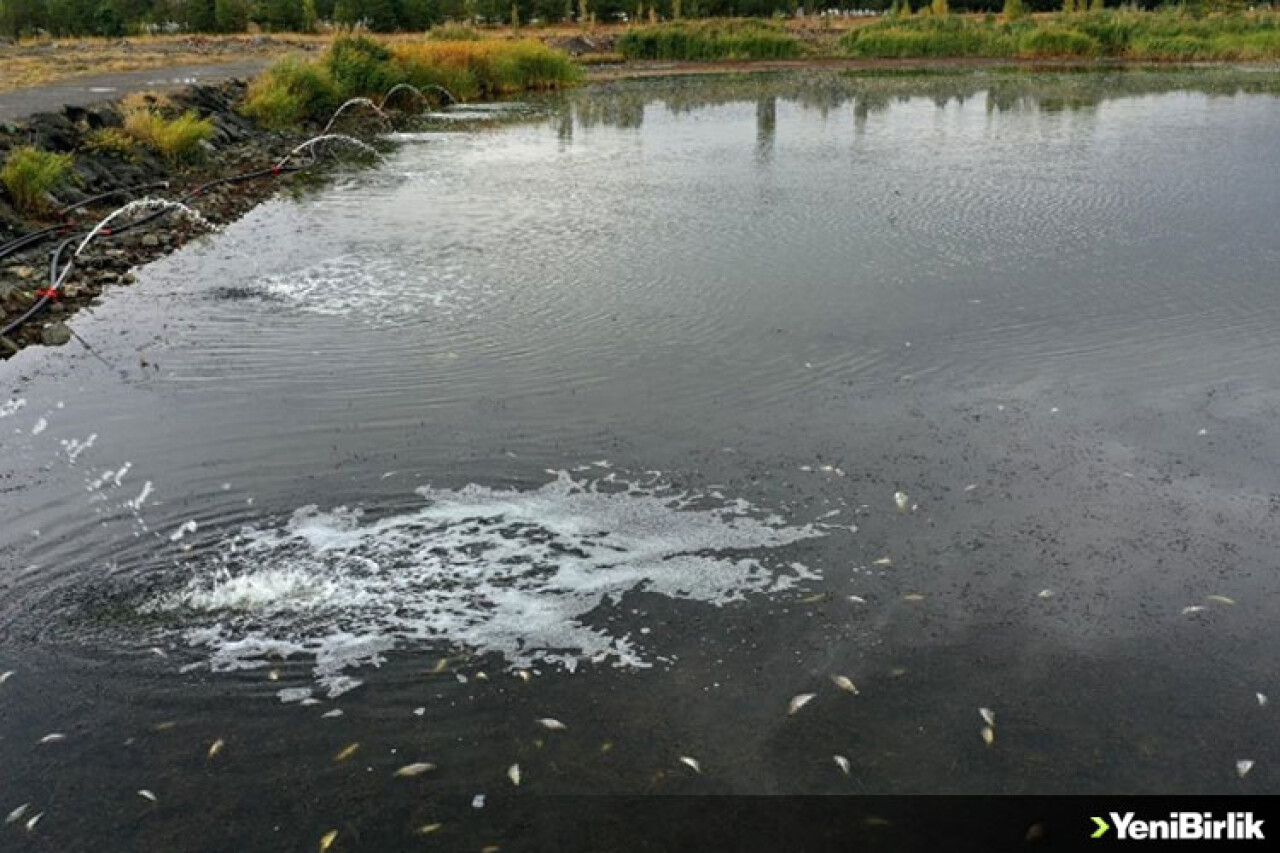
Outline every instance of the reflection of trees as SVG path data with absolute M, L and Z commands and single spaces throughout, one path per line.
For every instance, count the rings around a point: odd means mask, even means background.
M 1243 93 L 1280 95 L 1280 72 L 1221 69 L 1034 73 L 1021 71 L 890 74 L 814 71 L 777 74 L 724 75 L 627 81 L 599 85 L 576 91 L 561 101 L 560 113 L 553 119 L 562 137 L 571 137 L 574 122 L 580 127 L 603 125 L 624 128 L 639 128 L 647 106 L 662 108 L 675 114 L 741 101 L 756 102 L 758 145 L 771 144 L 776 127 L 779 100 L 825 116 L 849 105 L 860 128 L 877 113 L 882 113 L 895 103 L 915 98 L 931 99 L 940 110 L 953 102 L 961 106 L 971 97 L 984 96 L 987 112 L 1086 112 L 1106 101 L 1176 91 L 1228 96 Z
M 777 98 L 770 96 L 757 98 L 756 103 L 757 145 L 757 154 L 762 158 L 767 157 L 773 146 L 776 131 L 777 115 Z

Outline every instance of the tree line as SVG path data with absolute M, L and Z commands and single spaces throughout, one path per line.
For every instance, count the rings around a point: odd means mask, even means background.
M 209 33 L 245 33 L 251 25 L 268 32 L 313 32 L 323 23 L 347 26 L 361 24 L 374 32 L 419 31 L 447 21 L 487 23 L 581 21 L 592 17 L 601 23 L 629 18 L 647 18 L 766 17 L 841 8 L 885 10 L 893 0 L 647 0 L 379 0 L 0 0 L 0 31 L 14 37 L 44 32 L 56 36 L 120 36 L 145 32 L 174 31 Z M 951 11 L 1000 11 L 1003 0 L 950 0 Z M 1060 8 L 1062 0 L 1024 0 L 1024 8 L 1034 11 Z

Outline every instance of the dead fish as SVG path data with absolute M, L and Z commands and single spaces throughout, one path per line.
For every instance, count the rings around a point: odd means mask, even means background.
M 298 703 L 302 706 L 312 706 L 321 704 L 320 700 L 313 697 L 307 697 L 303 699 Z
M 44 812 L 40 812 L 35 815 L 26 822 L 25 826 L 26 832 L 32 832 L 40 821 L 44 815 Z
M 536 722 L 544 728 L 553 731 L 563 731 L 567 730 L 567 725 L 556 719 L 552 718 L 541 718 Z
M 1207 610 L 1207 607 L 1200 605 L 1191 605 L 1183 608 L 1181 612 L 1185 615 L 1193 614 Z
M 880 566 L 892 566 L 892 559 L 887 556 L 874 560 L 873 565 Z
M 995 717 L 994 712 L 990 709 L 982 706 L 979 710 L 980 717 L 987 725 L 994 728 L 995 724 Z
M 897 678 L 904 676 L 908 673 L 908 669 L 904 667 L 894 667 L 889 670 L 890 677 Z
M 1037 594 L 1039 599 L 1047 599 L 1051 597 L 1055 594 L 1053 590 L 1046 588 L 1043 589 Z
M 147 789 L 139 789 L 136 793 L 141 797 L 153 803 L 157 803 L 158 799 L 154 793 Z
M 894 503 L 899 512 L 904 512 L 908 509 L 909 497 L 905 492 L 897 491 L 893 497 Z
M 426 707 L 418 707 L 413 710 L 413 715 L 420 717 L 424 716 L 426 712 Z
M 394 772 L 393 776 L 399 778 L 415 777 L 429 771 L 436 769 L 436 765 L 426 762 L 416 762 L 404 766 L 398 769 Z
M 601 744 L 600 751 L 603 754 L 607 754 L 613 749 L 614 745 L 612 742 L 607 741 Z
M 800 599 L 798 603 L 805 604 L 812 604 L 821 602 L 827 599 L 827 593 L 819 593 Z
M 337 762 L 342 762 L 354 755 L 359 748 L 360 744 L 358 742 L 350 744 L 342 749 L 333 759 Z
M 267 675 L 268 680 L 273 681 L 278 681 L 280 678 L 280 674 L 278 670 L 274 670 L 269 671 Z
M 9 825 L 19 820 L 25 814 L 31 804 L 28 802 L 19 806 L 9 813 L 4 824 Z
M 967 493 L 973 491 L 977 488 L 977 484 L 969 484 L 964 487 L 963 491 Z
M 441 657 L 432 670 L 432 674 L 441 674 L 448 668 L 448 658 Z
M 333 709 L 321 715 L 322 718 L 336 718 L 342 716 L 344 712 L 340 709 Z
M 429 824 L 425 824 L 416 830 L 416 834 L 421 835 L 429 835 L 439 830 L 444 825 L 441 823 L 431 823 Z
M 471 805 L 473 809 L 484 809 L 486 798 L 484 794 L 476 794 L 473 798 Z
M 860 596 L 856 595 L 851 595 L 847 597 L 849 601 L 856 604 L 867 604 L 866 599 Z
M 989 747 L 993 745 L 995 740 L 995 734 L 994 729 L 990 726 L 985 726 L 981 731 L 981 736 L 985 744 Z
M 66 739 L 66 734 L 54 732 L 46 735 L 39 740 L 38 744 L 46 744 L 58 742 Z
M 489 677 L 484 671 L 480 671 L 475 674 L 475 680 L 480 681 L 489 681 Z
M 508 768 L 507 775 L 513 785 L 518 787 L 521 782 L 521 772 L 518 764 L 513 764 Z
M 208 750 L 207 755 L 208 759 L 213 759 L 220 753 L 225 745 L 225 741 L 223 739 L 219 738 L 212 743 Z
M 529 672 L 526 670 L 519 670 L 515 673 L 521 680 L 525 682 L 529 682 L 531 677 Z
M 840 755 L 834 755 L 833 759 L 843 774 L 849 777 L 851 770 L 850 760 L 847 757 Z
M 0 674 L 0 685 L 2 685 L 10 679 L 15 673 L 14 671 L 10 670 Z
M 1235 600 L 1229 597 L 1221 595 L 1206 595 L 1206 601 L 1207 601 L 1228 606 L 1232 606 L 1236 604 Z
M 846 676 L 842 675 L 834 675 L 830 678 L 838 688 L 853 695 L 858 695 L 859 691 L 853 681 Z
M 480 853 L 499 853 L 501 848 L 497 845 L 489 845 L 482 848 L 481 849 Z
M 788 715 L 794 715 L 817 696 L 813 693 L 806 694 L 799 694 L 791 699 L 788 708 Z
M 910 602 L 920 602 L 925 600 L 925 596 L 918 593 L 910 593 L 903 595 L 903 600 Z
M 700 773 L 702 772 L 700 764 L 697 759 L 687 756 L 682 756 L 679 758 L 679 762 L 691 768 L 696 773 Z
M 318 847 L 319 853 L 326 853 L 332 846 L 338 835 L 338 830 L 330 830 L 321 837 Z
M 154 725 L 154 731 L 159 732 L 163 732 L 168 731 L 176 727 L 176 723 L 173 721 L 164 721 Z
M 1244 778 L 1251 770 L 1255 763 L 1253 760 L 1245 759 L 1236 761 L 1236 770 L 1239 777 Z
M 1268 702 L 1268 697 L 1264 693 L 1258 692 L 1255 694 L 1259 707 L 1265 707 Z

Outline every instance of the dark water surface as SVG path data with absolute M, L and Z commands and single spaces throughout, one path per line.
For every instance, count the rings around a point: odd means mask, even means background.
M 25 816 L 0 829 L 0 849 L 313 850 L 325 831 L 340 830 L 334 849 L 525 849 L 513 812 L 521 798 L 552 793 L 1275 793 L 1280 622 L 1280 334 L 1280 105 L 1276 75 L 1248 71 L 1113 75 L 844 78 L 818 75 L 623 84 L 580 91 L 525 122 L 405 136 L 386 166 L 264 205 L 222 233 L 154 264 L 73 324 L 111 366 L 79 347 L 26 350 L 0 371 L 0 674 L 0 815 L 29 802 Z M 995 712 L 994 743 L 984 744 L 980 707 Z M 416 778 L 392 777 L 412 761 L 437 765 Z

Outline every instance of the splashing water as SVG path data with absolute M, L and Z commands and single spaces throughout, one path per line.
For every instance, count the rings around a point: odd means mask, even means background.
M 307 140 L 297 146 L 282 158 L 273 168 L 278 169 L 282 168 L 292 159 L 300 153 L 307 151 L 314 161 L 315 157 L 314 147 L 318 144 L 329 141 L 341 142 L 359 149 L 385 163 L 385 159 L 378 151 L 362 141 L 350 136 L 342 134 L 322 134 Z
M 365 522 L 359 510 L 302 508 L 278 528 L 247 528 L 208 554 L 184 587 L 143 603 L 142 612 L 179 614 L 200 624 L 184 631 L 188 643 L 209 649 L 211 669 L 223 671 L 264 666 L 273 655 L 300 655 L 313 658 L 315 678 L 334 695 L 357 684 L 345 671 L 360 665 L 378 665 L 392 648 L 432 643 L 466 647 L 479 654 L 500 653 L 512 667 L 540 662 L 573 670 L 582 658 L 628 667 L 648 667 L 654 658 L 628 632 L 585 624 L 583 617 L 634 589 L 721 606 L 757 594 L 781 591 L 818 576 L 798 563 L 767 559 L 766 551 L 827 533 L 811 525 L 794 526 L 743 501 L 718 501 L 706 495 L 678 494 L 660 485 L 628 483 L 614 476 L 587 482 L 560 471 L 555 480 L 534 491 L 498 490 L 472 485 L 457 491 L 420 488 L 427 505 L 413 512 Z
M 361 106 L 366 107 L 374 111 L 384 123 L 388 123 L 389 119 L 382 109 L 370 99 L 365 97 L 356 97 L 348 100 L 337 108 L 321 132 L 321 136 L 328 134 L 334 124 L 348 108 Z
M 448 90 L 442 86 L 430 84 L 423 88 L 406 83 L 399 83 L 389 89 L 383 97 L 379 106 L 383 109 L 392 96 L 399 91 L 407 90 L 415 93 L 421 101 L 428 101 L 423 89 L 439 91 L 446 97 L 451 105 L 460 103 L 456 97 Z

